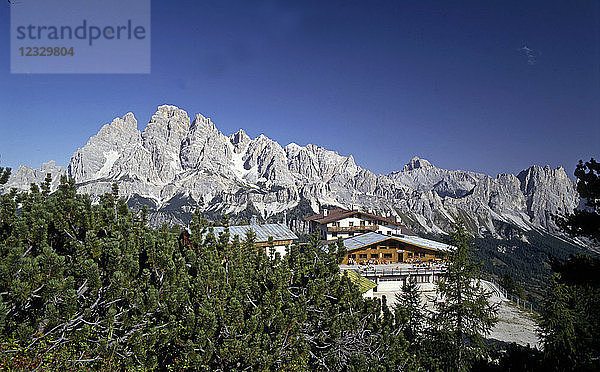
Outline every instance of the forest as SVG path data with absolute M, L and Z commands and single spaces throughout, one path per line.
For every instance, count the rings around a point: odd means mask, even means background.
M 543 350 L 487 342 L 485 336 L 495 322 L 495 310 L 475 283 L 482 275 L 482 264 L 475 259 L 474 241 L 459 223 L 450 238 L 456 249 L 448 258 L 448 273 L 438 286 L 443 299 L 433 311 L 425 310 L 413 282 L 406 285 L 395 307 L 387 306 L 386 300 L 364 298 L 346 274 L 341 276 L 338 264 L 344 252 L 341 244 L 321 245 L 316 237 L 305 244 L 292 246 L 284 257 L 254 246 L 252 233 L 229 244 L 229 235 L 214 236 L 208 222 L 195 214 L 184 239 L 181 226 L 149 228 L 146 210 L 131 211 L 115 186 L 95 204 L 88 195 L 78 194 L 74 181 L 63 176 L 59 189 L 51 193 L 49 179 L 25 193 L 10 192 L 0 196 L 0 370 L 203 370 L 218 371 L 251 370 L 395 371 L 540 370 L 599 370 L 599 296 L 600 260 L 582 255 L 551 261 L 554 274 L 548 284 L 539 314 Z M 575 214 L 561 222 L 564 230 L 598 240 L 596 204 L 587 215 Z M 593 161 L 578 166 L 584 198 L 588 182 L 596 184 L 588 190 L 590 203 L 598 202 L 598 163 Z M 0 182 L 6 182 L 8 170 L 0 169 Z

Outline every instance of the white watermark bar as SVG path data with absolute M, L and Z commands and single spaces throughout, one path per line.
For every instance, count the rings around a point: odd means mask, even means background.
M 20 0 L 11 2 L 11 18 L 10 39 L 11 73 L 150 73 L 151 62 L 150 23 L 150 0 Z

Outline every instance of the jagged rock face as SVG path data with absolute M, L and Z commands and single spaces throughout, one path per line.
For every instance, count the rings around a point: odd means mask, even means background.
M 248 145 L 251 140 L 251 138 L 242 130 L 244 129 L 240 129 L 239 131 L 229 137 L 230 142 L 233 144 L 234 148 L 234 153 L 238 154 L 244 152 Z
M 128 113 L 122 118 L 116 118 L 109 124 L 104 125 L 96 135 L 89 139 L 85 147 L 78 150 L 73 156 L 68 168 L 70 176 L 74 178 L 76 182 L 82 182 L 95 179 L 115 177 L 115 165 L 121 158 L 121 162 L 126 160 L 123 155 L 130 153 L 136 153 L 137 147 L 141 147 L 141 139 L 139 131 L 137 129 L 137 121 L 132 113 Z
M 27 191 L 31 182 L 42 183 L 46 173 L 52 173 L 55 188 L 62 173 L 75 178 L 80 191 L 96 195 L 109 191 L 113 181 L 119 183 L 121 193 L 135 208 L 145 203 L 154 211 L 151 216 L 153 223 L 185 223 L 194 209 L 216 216 L 227 213 L 234 216 L 259 213 L 264 219 L 288 210 L 292 214 L 309 213 L 307 205 L 315 212 L 322 205 L 353 207 L 396 216 L 416 231 L 447 232 L 459 216 L 471 231 L 479 235 L 503 236 L 495 226 L 509 224 L 523 230 L 536 228 L 553 232 L 552 214 L 572 210 L 580 202 L 575 187 L 562 168 L 554 169 L 533 166 L 517 175 L 502 174 L 494 178 L 487 175 L 468 171 L 439 169 L 425 159 L 413 158 L 400 171 L 385 175 L 377 175 L 356 165 L 353 156 L 347 157 L 311 144 L 302 146 L 292 143 L 284 147 L 263 135 L 252 139 L 242 130 L 229 136 L 222 134 L 208 117 L 197 115 L 191 124 L 186 112 L 173 106 L 160 106 L 142 133 L 137 130 L 137 122 L 131 112 L 106 125 L 74 154 L 67 170 L 48 162 L 40 171 L 21 166 L 2 190 L 14 187 Z M 287 221 L 300 229 L 305 225 L 299 220 Z
M 421 159 L 417 157 L 413 157 L 403 168 L 402 171 L 404 172 L 411 171 L 417 169 L 431 169 L 435 167 L 428 161 L 424 159 Z
M 155 197 L 159 195 L 159 189 L 156 187 L 160 180 L 150 151 L 144 147 L 142 136 L 137 128 L 137 121 L 132 113 L 128 113 L 122 118 L 116 118 L 109 124 L 104 125 L 97 134 L 91 138 L 83 148 L 77 150 L 73 156 L 67 170 L 68 176 L 74 178 L 79 187 L 79 191 L 95 195 L 99 195 L 109 191 L 113 182 L 118 182 L 122 193 L 126 195 L 136 194 Z
M 166 183 L 172 180 L 176 174 L 180 173 L 182 169 L 182 165 L 180 159 L 180 153 L 183 140 L 189 132 L 190 124 L 190 120 L 186 112 L 173 106 L 164 105 L 159 107 L 157 112 L 151 118 L 142 135 L 143 147 L 150 152 L 153 165 L 156 172 L 160 180 Z
M 40 184 L 44 182 L 47 174 L 50 174 L 52 179 L 51 184 L 51 191 L 53 192 L 57 189 L 60 182 L 60 176 L 68 174 L 65 168 L 60 166 L 56 166 L 55 161 L 50 161 L 42 164 L 41 169 L 35 169 L 25 166 L 20 166 L 17 170 L 12 172 L 8 182 L 3 186 L 2 190 L 7 191 L 14 188 L 20 191 L 29 191 L 31 183 Z
M 181 149 L 181 163 L 184 169 L 213 169 L 217 171 L 227 167 L 232 158 L 233 149 L 230 140 L 217 129 L 210 119 L 201 115 L 197 115 L 190 129 L 182 143 L 180 143 Z
M 246 153 L 243 158 L 243 162 L 244 169 L 250 171 L 246 177 L 250 183 L 259 184 L 263 184 L 269 187 L 274 186 L 288 187 L 294 185 L 293 179 L 288 168 L 287 163 L 286 155 L 282 147 L 276 142 L 271 140 L 264 135 L 260 135 L 259 137 L 249 143 Z
M 563 168 L 552 169 L 548 166 L 543 167 L 533 166 L 521 172 L 517 177 L 520 181 L 520 188 L 526 199 L 527 213 L 532 223 L 550 229 L 554 227 L 551 221 L 551 215 L 559 213 L 563 213 L 572 211 L 574 207 L 578 205 L 579 199 L 576 192 L 576 184 L 569 180 Z

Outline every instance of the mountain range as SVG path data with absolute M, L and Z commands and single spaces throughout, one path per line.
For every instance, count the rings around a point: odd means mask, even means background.
M 385 175 L 377 174 L 358 166 L 352 156 L 345 156 L 312 144 L 302 146 L 291 142 L 285 147 L 263 135 L 251 139 L 242 129 L 228 136 L 220 132 L 210 119 L 198 113 L 192 121 L 186 112 L 174 106 L 164 105 L 159 107 L 143 131 L 139 131 L 136 118 L 131 112 L 105 125 L 83 147 L 75 151 L 67 168 L 57 166 L 52 160 L 37 170 L 23 165 L 13 173 L 4 189 L 28 190 L 31 183 L 41 183 L 49 172 L 52 176 L 52 189 L 57 188 L 61 174 L 74 178 L 79 191 L 96 197 L 111 190 L 112 183 L 118 183 L 121 196 L 126 198 L 132 208 L 148 205 L 152 224 L 187 224 L 195 209 L 211 219 L 228 213 L 235 223 L 256 214 L 262 220 L 283 221 L 299 232 L 305 232 L 307 227 L 302 218 L 323 208 L 336 206 L 366 210 L 386 216 L 395 216 L 415 231 L 435 234 L 448 232 L 456 218 L 462 218 L 471 232 L 480 237 L 513 238 L 532 230 L 553 234 L 557 232 L 552 215 L 573 210 L 580 202 L 574 183 L 561 167 L 555 169 L 534 165 L 516 174 L 501 174 L 495 177 L 470 171 L 440 169 L 424 159 L 413 158 L 399 170 Z

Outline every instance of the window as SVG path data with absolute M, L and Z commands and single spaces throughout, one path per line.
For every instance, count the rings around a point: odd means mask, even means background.
M 421 252 L 423 253 L 420 253 L 420 257 L 424 258 L 425 257 L 425 253 Z
M 351 237 L 353 237 L 354 236 L 354 232 L 350 232 L 349 235 Z
M 359 258 L 364 259 L 365 259 L 367 258 L 367 254 L 361 254 L 360 253 Z
M 412 252 L 408 252 L 408 257 L 411 258 L 413 257 L 413 253 Z
M 392 254 L 390 253 L 384 253 L 383 256 L 383 258 L 387 259 L 391 259 L 392 258 Z
M 387 235 L 391 235 L 391 231 L 387 231 Z
M 349 226 L 352 227 L 353 226 L 353 222 L 349 222 Z
M 337 232 L 333 232 L 332 235 L 332 237 L 337 237 Z
M 365 221 L 363 220 L 361 220 L 360 223 L 361 226 L 365 226 Z
M 379 258 L 379 254 L 375 253 L 376 254 L 371 254 L 371 258 L 374 259 L 375 259 Z
M 352 254 L 351 257 L 351 258 L 355 259 L 353 258 L 356 258 L 356 254 Z

